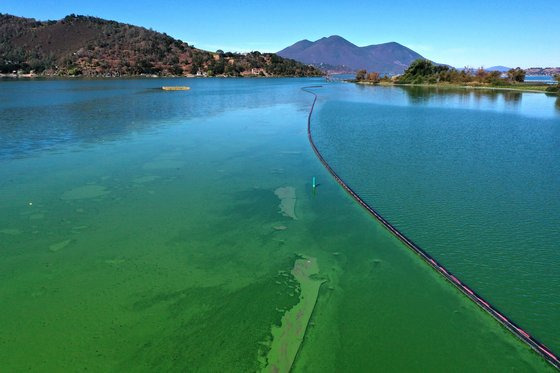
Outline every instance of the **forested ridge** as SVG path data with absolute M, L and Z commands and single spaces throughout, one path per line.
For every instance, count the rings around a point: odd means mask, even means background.
M 57 21 L 39 21 L 0 13 L 0 73 L 34 73 L 42 75 L 125 76 L 143 75 L 178 76 L 194 74 L 212 76 L 216 75 L 237 76 L 257 75 L 262 76 L 312 76 L 321 75 L 320 71 L 313 67 L 269 53 L 252 52 L 243 54 L 219 51 L 214 52 L 204 51 L 168 35 L 145 28 L 89 16 L 71 15 Z

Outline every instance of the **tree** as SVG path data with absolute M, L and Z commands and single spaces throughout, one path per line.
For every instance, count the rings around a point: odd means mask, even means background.
M 438 79 L 437 75 L 441 73 L 447 72 L 447 67 L 442 67 L 434 65 L 431 61 L 424 59 L 418 59 L 413 61 L 405 71 L 398 79 L 398 83 L 407 83 L 418 84 L 425 83 L 429 81 L 437 81 Z
M 224 73 L 225 69 L 225 65 L 222 59 L 221 61 L 217 61 L 213 64 L 209 65 L 209 69 L 212 70 L 215 75 L 220 75 Z
M 137 68 L 139 69 L 140 73 L 149 74 L 155 73 L 154 72 L 154 66 L 151 61 L 148 60 L 144 58 L 143 58 L 139 60 L 138 60 L 136 64 Z
M 476 77 L 478 81 L 483 82 L 486 78 L 488 74 L 486 70 L 482 67 L 480 67 L 476 72 Z
M 358 81 L 363 81 L 366 77 L 367 71 L 363 69 L 362 70 L 358 70 L 355 79 Z
M 405 74 L 420 76 L 427 76 L 432 74 L 435 72 L 435 68 L 434 64 L 430 61 L 425 59 L 418 59 L 413 61 L 410 65 L 405 72 Z
M 508 79 L 512 82 L 524 82 L 526 74 L 526 72 L 522 69 L 518 67 L 514 69 L 510 69 L 507 73 Z
M 174 75 L 180 76 L 183 75 L 183 71 L 180 65 L 176 64 L 174 64 L 169 68 L 169 72 Z
M 552 93 L 555 94 L 560 95 L 560 74 L 556 74 L 553 76 L 556 81 L 557 81 L 558 84 L 556 85 L 549 85 L 546 90 L 546 92 Z M 556 106 L 560 109 L 560 97 L 556 102 Z
M 374 83 L 378 83 L 380 81 L 380 77 L 379 73 L 375 72 L 372 72 L 367 75 L 367 81 Z
M 499 85 L 501 82 L 503 85 L 504 80 L 502 79 L 501 78 L 501 73 L 498 71 L 492 71 L 488 73 L 484 79 L 484 82 L 489 83 L 495 85 Z

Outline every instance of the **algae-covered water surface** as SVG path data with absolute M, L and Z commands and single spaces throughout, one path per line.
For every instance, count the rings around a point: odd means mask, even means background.
M 0 82 L 0 305 L 0 361 L 5 371 L 241 371 L 543 371 L 549 365 L 437 275 L 361 209 L 337 185 L 311 152 L 306 135 L 306 120 L 312 98 L 300 88 L 317 82 L 311 79 L 251 79 L 147 80 Z M 154 88 L 175 84 L 192 86 L 188 92 L 165 92 Z M 314 175 L 320 183 L 313 194 L 311 180 Z

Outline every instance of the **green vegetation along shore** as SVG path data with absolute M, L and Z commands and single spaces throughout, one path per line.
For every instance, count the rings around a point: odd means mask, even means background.
M 322 72 L 314 67 L 270 53 L 262 53 L 255 51 L 248 53 L 234 53 L 221 51 L 211 52 L 195 48 L 194 46 L 163 33 L 132 25 L 87 16 L 71 15 L 57 21 L 40 21 L 0 13 L 0 75 L 18 77 L 49 76 L 69 76 L 112 77 L 145 75 L 168 76 L 257 76 L 265 77 L 290 76 L 322 76 Z
M 512 69 L 508 71 L 505 77 L 498 71 L 487 71 L 482 68 L 476 70 L 468 69 L 459 70 L 445 65 L 437 65 L 428 60 L 418 59 L 412 63 L 402 75 L 391 77 L 381 77 L 379 73 L 362 70 L 357 72 L 354 82 L 359 84 L 374 85 L 398 85 L 431 86 L 457 88 L 488 89 L 496 89 L 511 90 L 531 92 L 543 92 L 551 94 L 560 94 L 560 75 L 555 75 L 555 79 L 559 83 L 555 85 L 532 83 L 525 83 L 525 71 L 519 68 Z

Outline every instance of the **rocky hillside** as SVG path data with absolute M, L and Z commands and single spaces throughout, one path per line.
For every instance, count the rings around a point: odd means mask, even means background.
M 167 76 L 176 75 L 208 75 L 245 76 L 249 75 L 270 76 L 312 76 L 321 75 L 320 71 L 313 67 L 269 53 L 252 52 L 245 54 L 204 51 L 167 35 L 140 27 L 92 17 L 71 15 L 59 21 L 40 21 L 0 13 L 0 73 L 11 73 L 15 71 L 26 73 L 32 71 L 38 74 L 50 75 L 119 76 L 143 75 L 142 74 Z

